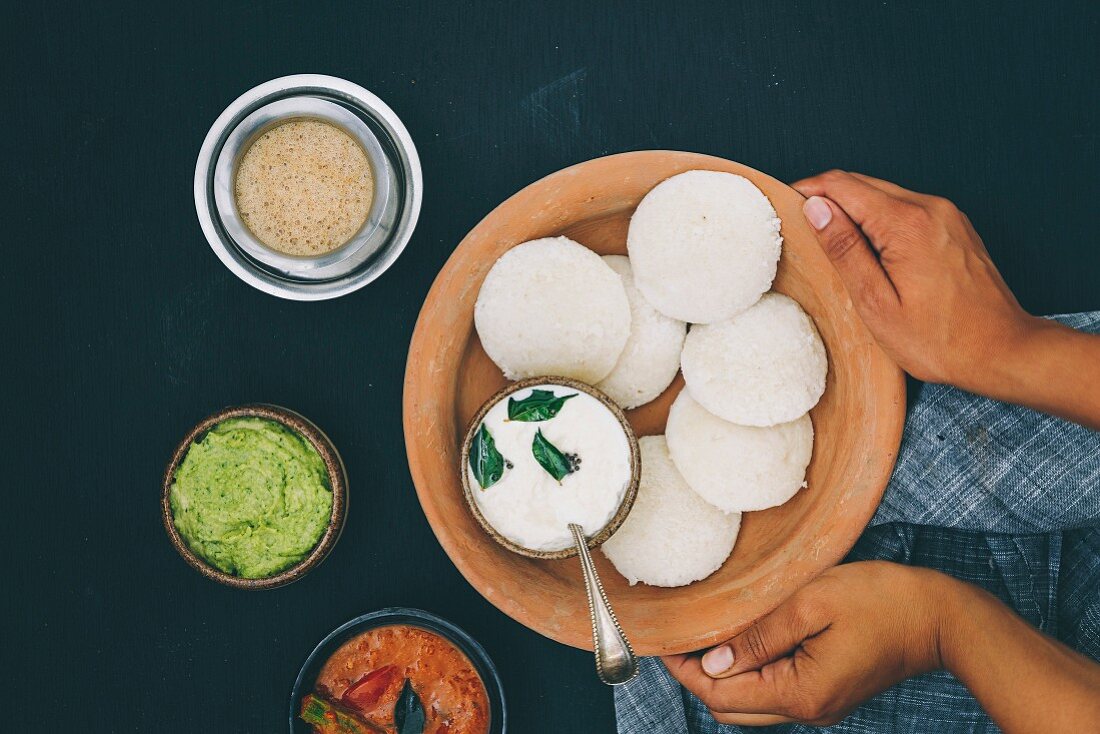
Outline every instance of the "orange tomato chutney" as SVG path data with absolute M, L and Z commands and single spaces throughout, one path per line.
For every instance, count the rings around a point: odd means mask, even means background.
M 430 631 L 407 625 L 392 625 L 372 629 L 346 642 L 326 662 L 317 679 L 316 688 L 323 695 L 341 702 L 364 719 L 388 732 L 394 732 L 394 708 L 406 679 L 420 698 L 426 714 L 424 734 L 488 734 L 490 712 L 486 687 L 470 660 L 453 643 Z

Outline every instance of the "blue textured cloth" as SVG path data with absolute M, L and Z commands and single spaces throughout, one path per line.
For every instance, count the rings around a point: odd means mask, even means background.
M 937 569 L 991 591 L 1032 624 L 1096 660 L 1100 660 L 1100 433 L 1023 408 L 981 398 L 949 387 L 923 385 L 908 413 L 898 462 L 879 509 L 847 560 L 882 559 Z M 639 678 L 614 690 L 619 734 L 735 734 L 739 732 L 841 732 L 857 734 L 1000 731 L 958 680 L 944 671 L 908 679 L 866 702 L 842 722 L 822 729 L 800 725 L 748 728 L 717 724 L 702 703 L 673 680 L 658 658 L 644 658 Z M 1075 328 L 1100 334 L 1100 312 L 1054 317 Z M 1095 374 L 1080 377 L 1100 386 L 1100 367 Z

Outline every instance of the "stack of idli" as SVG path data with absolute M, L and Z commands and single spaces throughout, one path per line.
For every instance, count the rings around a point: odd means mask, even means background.
M 784 504 L 804 486 L 815 435 L 809 414 L 824 392 L 828 365 L 826 350 L 811 318 L 789 297 L 770 291 L 782 250 L 781 222 L 768 198 L 745 177 L 716 171 L 690 171 L 662 181 L 643 198 L 629 222 L 627 256 L 602 257 L 564 237 L 535 240 L 512 248 L 493 265 L 477 298 L 475 324 L 484 349 L 510 380 L 545 374 L 570 377 L 595 385 L 626 410 L 641 406 L 663 393 L 682 370 L 685 386 L 670 408 L 665 435 L 641 438 L 641 480 L 635 504 L 623 525 L 601 548 L 629 582 L 678 587 L 705 578 L 721 567 L 732 551 L 743 514 Z
M 635 286 L 630 261 L 624 256 L 601 257 L 585 247 L 563 236 L 524 242 L 502 255 L 489 271 L 479 293 L 474 310 L 475 326 L 484 350 L 510 380 L 541 376 L 567 376 L 598 387 L 625 410 L 651 401 L 667 389 L 677 374 L 688 325 L 654 309 Z
M 660 313 L 647 301 L 634 284 L 630 260 L 624 256 L 606 256 L 602 259 L 621 277 L 630 306 L 631 318 L 630 334 L 613 370 L 595 386 L 601 390 L 624 409 L 631 409 L 654 400 L 671 384 L 680 368 L 680 360 L 687 330 L 684 322 Z
M 601 550 L 632 586 L 640 581 L 649 585 L 669 587 L 682 586 L 708 577 L 724 563 L 733 549 L 740 526 L 740 514 L 723 512 L 705 501 L 689 487 L 671 459 L 664 436 L 646 436 L 638 440 L 641 462 L 641 478 L 634 505 L 620 528 L 601 546 Z
M 692 489 L 708 502 L 723 511 L 732 513 L 762 510 L 782 504 L 791 498 L 804 484 L 805 472 L 812 454 L 813 428 L 807 413 L 794 421 L 767 427 L 746 426 L 728 422 L 708 411 L 694 400 L 689 390 L 683 390 L 671 407 L 666 428 L 666 437 L 673 460 Z
M 629 225 L 627 245 L 638 289 L 655 308 L 665 315 L 695 324 L 708 324 L 732 317 L 755 303 L 770 287 L 777 270 L 781 247 L 780 221 L 767 197 L 748 180 L 735 174 L 710 171 L 691 171 L 671 177 L 654 187 L 638 205 Z
M 692 396 L 710 412 L 730 422 L 748 426 L 766 427 L 794 420 L 808 412 L 819 400 L 824 390 L 827 370 L 827 360 L 823 344 L 812 321 L 795 301 L 779 293 L 767 293 L 746 310 L 725 321 L 693 327 L 682 350 L 681 363 L 684 376 Z
M 485 352 L 511 381 L 542 375 L 563 376 L 594 384 L 605 378 L 614 367 L 631 333 L 631 309 L 621 277 L 593 252 L 566 237 L 538 239 L 518 245 L 501 256 L 491 268 L 479 292 L 474 311 L 475 326 Z

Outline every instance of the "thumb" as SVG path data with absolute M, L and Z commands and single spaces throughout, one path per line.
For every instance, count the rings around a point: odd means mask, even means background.
M 703 671 L 713 678 L 726 678 L 752 670 L 757 670 L 782 658 L 796 648 L 806 639 L 824 630 L 830 622 L 825 617 L 812 614 L 801 595 L 796 595 L 759 620 L 747 629 L 723 644 L 708 651 L 701 660 Z
M 843 209 L 829 199 L 819 196 L 812 196 L 803 203 L 803 213 L 814 231 L 821 247 L 835 267 L 856 307 L 865 318 L 890 305 L 897 303 L 897 292 L 865 236 Z

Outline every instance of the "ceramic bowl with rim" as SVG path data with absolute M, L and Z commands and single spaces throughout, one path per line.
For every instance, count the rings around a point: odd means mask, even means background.
M 421 210 L 423 179 L 418 153 L 407 130 L 394 111 L 373 93 L 350 81 L 326 75 L 300 74 L 277 78 L 254 87 L 233 101 L 214 122 L 199 151 L 193 185 L 196 210 L 201 228 L 215 254 L 237 277 L 261 291 L 286 299 L 308 301 L 335 298 L 357 290 L 381 276 L 397 259 L 411 238 Z M 237 208 L 234 191 L 237 167 L 252 143 L 271 128 L 296 119 L 316 119 L 341 129 L 363 149 L 369 163 L 376 188 L 365 222 L 349 241 L 329 252 L 314 257 L 282 254 L 263 244 L 245 225 Z
M 630 455 L 631 479 L 615 513 L 605 525 L 586 539 L 588 548 L 595 548 L 607 540 L 622 525 L 630 511 L 636 498 L 640 477 L 640 454 L 635 435 L 621 408 L 601 391 L 591 386 L 570 378 L 550 376 L 528 378 L 508 385 L 487 400 L 471 420 L 466 430 L 460 455 L 463 492 L 468 508 L 484 531 L 497 542 L 513 552 L 527 557 L 548 560 L 561 560 L 578 555 L 578 549 L 572 544 L 561 550 L 542 551 L 529 549 L 505 537 L 494 528 L 483 515 L 474 496 L 475 488 L 469 480 L 469 472 L 465 470 L 469 463 L 469 455 L 475 434 L 490 410 L 513 394 L 529 387 L 547 384 L 564 387 L 582 392 L 596 399 L 616 418 L 622 428 L 628 444 Z
M 343 529 L 348 507 L 348 478 L 342 459 L 331 440 L 315 424 L 296 412 L 279 406 L 264 404 L 253 404 L 222 409 L 207 417 L 191 428 L 177 446 L 165 470 L 162 482 L 161 497 L 162 522 L 174 548 L 190 566 L 208 578 L 231 587 L 252 590 L 269 589 L 285 585 L 298 580 L 322 562 L 333 549 Z M 245 578 L 226 573 L 208 563 L 192 551 L 175 527 L 169 497 L 177 468 L 192 444 L 203 437 L 214 426 L 226 420 L 241 417 L 255 417 L 274 421 L 302 436 L 318 451 L 325 465 L 333 498 L 331 513 L 326 529 L 310 553 L 295 565 L 274 575 L 260 578 Z
M 567 645 L 593 649 L 580 565 L 522 557 L 501 546 L 482 529 L 463 499 L 461 452 L 465 430 L 483 402 L 508 383 L 479 343 L 472 319 L 480 285 L 497 259 L 511 247 L 532 239 L 563 235 L 601 254 L 624 254 L 629 219 L 642 197 L 658 183 L 675 174 L 698 169 L 731 172 L 746 177 L 767 195 L 782 221 L 783 250 L 773 289 L 797 300 L 814 321 L 829 355 L 829 368 L 824 396 L 811 412 L 816 439 L 805 488 L 783 506 L 744 515 L 738 542 L 726 563 L 709 578 L 681 588 L 629 585 L 600 552 L 593 554 L 607 593 L 626 634 L 639 655 L 685 652 L 713 645 L 743 630 L 821 572 L 838 563 L 852 547 L 880 501 L 897 456 L 905 410 L 903 375 L 864 326 L 832 265 L 822 251 L 801 212 L 803 197 L 780 181 L 741 164 L 713 156 L 673 151 L 639 151 L 592 160 L 557 172 L 526 187 L 489 213 L 461 242 L 434 281 L 414 330 L 406 369 L 403 418 L 410 469 L 421 506 L 440 543 L 465 578 L 494 605 L 527 627 Z M 663 434 L 669 406 L 684 384 L 679 377 L 659 399 L 625 413 L 638 436 Z
M 394 167 L 384 153 L 381 142 L 365 121 L 349 109 L 327 99 L 299 94 L 268 103 L 258 108 L 237 124 L 221 147 L 214 169 L 214 198 L 220 223 L 234 243 L 251 259 L 286 278 L 312 282 L 320 282 L 340 277 L 377 252 L 385 243 L 398 215 L 399 198 L 394 194 L 398 184 Z M 328 252 L 313 257 L 288 255 L 268 247 L 255 236 L 244 221 L 238 208 L 235 190 L 236 175 L 242 159 L 255 141 L 276 127 L 296 120 L 314 120 L 324 122 L 343 131 L 365 152 L 373 180 L 373 190 L 370 207 L 364 222 L 349 240 Z
M 302 698 L 313 690 L 321 670 L 330 657 L 345 643 L 356 636 L 375 628 L 394 625 L 405 625 L 419 628 L 440 635 L 456 646 L 471 662 L 485 686 L 490 706 L 490 725 L 488 734 L 507 734 L 507 714 L 503 688 L 497 669 L 485 650 L 476 640 L 456 625 L 432 613 L 412 608 L 385 608 L 353 619 L 335 629 L 318 644 L 306 659 L 295 681 L 290 697 L 289 724 L 291 734 L 312 734 L 312 727 L 298 718 Z

